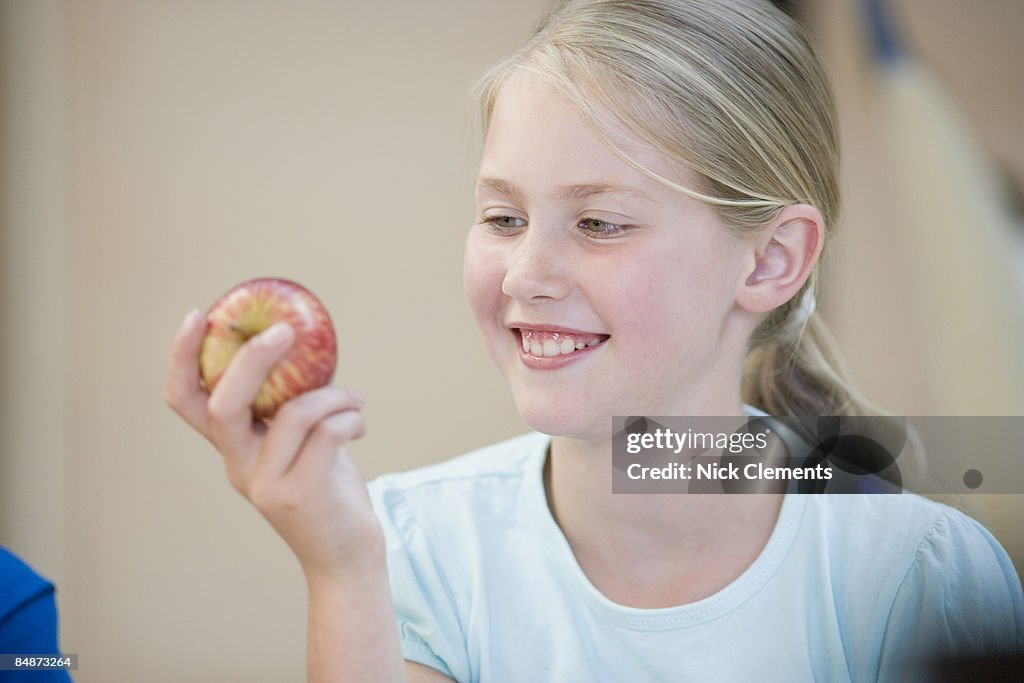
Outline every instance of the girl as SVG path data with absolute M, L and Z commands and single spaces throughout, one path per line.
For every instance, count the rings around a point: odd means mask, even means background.
M 854 415 L 868 410 L 836 372 L 813 303 L 814 282 L 839 205 L 835 117 L 827 81 L 800 28 L 765 0 L 588 0 L 563 4 L 520 51 L 482 76 L 479 90 L 486 135 L 476 190 L 479 216 L 466 241 L 465 291 L 484 340 L 532 433 L 423 470 L 383 477 L 365 487 L 344 446 L 363 434 L 362 401 L 352 392 L 328 386 L 285 404 L 270 426 L 253 425 L 249 406 L 268 370 L 288 352 L 294 333 L 276 326 L 244 346 L 211 396 L 199 386 L 196 358 L 205 327 L 198 311 L 188 316 L 174 343 L 167 392 L 169 404 L 223 453 L 232 484 L 258 508 L 297 554 L 309 585 L 309 676 L 316 681 L 476 681 L 901 680 L 922 674 L 933 657 L 1013 652 L 1024 639 L 1024 609 L 1019 582 L 1004 551 L 982 526 L 950 508 L 913 496 L 744 495 L 740 496 L 612 495 L 611 415 Z

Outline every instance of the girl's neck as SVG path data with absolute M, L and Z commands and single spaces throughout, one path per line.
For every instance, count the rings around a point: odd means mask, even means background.
M 650 607 L 689 602 L 714 593 L 738 577 L 760 555 L 774 528 L 782 502 L 782 495 L 612 494 L 612 444 L 585 442 L 555 436 L 543 473 L 549 508 L 587 576 L 608 598 L 634 606 Z

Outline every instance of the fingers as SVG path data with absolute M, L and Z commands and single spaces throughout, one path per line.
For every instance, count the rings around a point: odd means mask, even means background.
M 205 315 L 194 309 L 186 317 L 173 342 L 165 392 L 167 404 L 213 443 L 224 457 L 229 479 L 234 487 L 263 511 L 283 502 L 304 500 L 318 482 L 326 485 L 333 480 L 361 481 L 353 463 L 339 451 L 344 444 L 363 435 L 366 427 L 361 411 L 364 402 L 356 393 L 335 387 L 324 387 L 295 397 L 281 407 L 268 427 L 253 422 L 252 401 L 272 369 L 290 352 L 295 340 L 294 330 L 283 322 L 252 338 L 239 349 L 212 392 L 207 392 L 200 380 L 199 359 L 203 338 L 207 328 Z M 347 467 L 354 471 L 334 471 L 337 466 Z
M 235 450 L 230 444 L 241 445 L 251 441 L 255 435 L 253 429 L 252 402 L 269 373 L 278 362 L 284 359 L 294 343 L 295 331 L 286 323 L 277 323 L 249 340 L 235 354 L 210 396 L 208 405 L 209 425 L 218 444 L 228 446 L 226 455 Z
M 198 309 L 194 309 L 187 314 L 172 343 L 169 368 L 165 388 L 165 402 L 187 422 L 205 436 L 208 436 L 207 393 L 200 383 L 199 362 L 199 353 L 206 327 L 205 316 Z
M 286 403 L 276 414 L 265 437 L 255 476 L 260 479 L 272 479 L 282 476 L 292 464 L 313 430 L 324 420 L 333 414 L 361 408 L 364 402 L 355 392 L 328 386 L 302 394 Z
M 284 510 L 297 509 L 314 497 L 323 496 L 326 488 L 329 496 L 337 495 L 337 484 L 361 482 L 360 476 L 349 458 L 339 458 L 339 452 L 344 444 L 363 435 L 366 428 L 361 411 L 362 400 L 352 392 L 330 387 L 299 396 L 285 405 L 275 418 L 264 442 L 265 447 L 250 476 L 235 486 L 269 519 Z M 331 472 L 332 467 L 338 462 L 352 468 L 348 471 Z M 341 408 L 340 412 L 326 413 L 333 408 Z
M 290 476 L 309 481 L 329 478 L 337 459 L 339 449 L 348 442 L 362 437 L 365 433 L 365 421 L 360 410 L 347 410 L 329 416 L 323 420 L 314 428 L 288 473 Z

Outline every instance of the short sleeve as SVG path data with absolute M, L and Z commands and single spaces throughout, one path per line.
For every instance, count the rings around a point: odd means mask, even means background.
M 442 556 L 418 521 L 403 492 L 386 488 L 377 480 L 369 485 L 371 500 L 385 534 L 389 581 L 397 622 L 403 657 L 430 667 L 458 681 L 468 680 L 469 676 L 463 624 L 458 615 L 451 586 L 442 566 Z
M 935 667 L 948 660 L 1014 655 L 1024 651 L 1024 601 L 1020 581 L 1008 556 L 995 538 L 978 522 L 958 512 L 947 512 L 938 519 L 920 543 L 914 560 L 895 597 L 886 629 L 881 653 L 878 681 L 901 681 L 932 677 Z

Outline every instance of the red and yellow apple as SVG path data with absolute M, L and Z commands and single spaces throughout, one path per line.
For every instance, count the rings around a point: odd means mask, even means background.
M 213 391 L 233 357 L 246 341 L 278 322 L 288 323 L 295 331 L 295 341 L 289 354 L 271 370 L 255 398 L 252 406 L 254 417 L 269 420 L 284 402 L 302 393 L 325 385 L 331 380 L 337 361 L 336 335 L 327 310 L 313 294 L 296 282 L 275 278 L 259 278 L 244 282 L 232 288 L 217 300 L 207 312 L 207 330 L 201 346 L 199 363 L 201 377 L 207 389 Z

